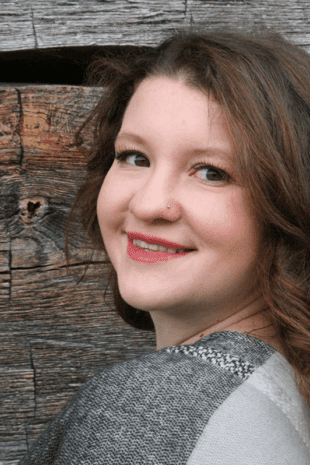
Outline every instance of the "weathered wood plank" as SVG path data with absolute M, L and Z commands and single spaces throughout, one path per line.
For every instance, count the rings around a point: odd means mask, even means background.
M 65 0 L 61 2 L 54 0 L 14 0 L 1 2 L 0 17 L 0 51 L 21 50 L 40 48 L 96 45 L 155 45 L 168 33 L 173 31 L 178 25 L 192 21 L 198 22 L 205 19 L 211 24 L 223 26 L 227 24 L 250 24 L 261 20 L 267 26 L 285 34 L 295 42 L 309 48 L 310 44 L 309 24 L 310 18 L 310 6 L 308 0 L 228 0 L 224 1 L 178 0 L 117 0 L 111 1 L 89 0 Z
M 137 1 L 118 0 L 101 2 L 96 0 L 58 2 L 54 0 L 15 0 L 1 3 L 0 21 L 2 28 L 0 39 L 0 51 L 61 46 L 123 44 L 146 45 L 152 43 L 166 31 L 172 31 L 175 24 L 184 21 L 185 7 L 185 0 L 174 0 L 170 1 L 154 0 Z M 21 36 L 27 29 L 27 34 L 24 41 Z M 137 43 L 137 33 L 139 37 L 139 43 Z M 21 26 L 19 31 L 16 24 Z
M 0 88 L 0 177 L 7 173 L 7 171 L 12 169 L 12 165 L 16 165 L 19 163 L 21 151 L 21 145 L 20 136 L 18 132 L 19 124 L 21 115 L 20 114 L 20 108 L 18 92 L 13 87 L 4 89 Z M 0 195 L 3 195 L 3 191 L 0 189 Z
M 289 39 L 298 44 L 309 47 L 310 43 L 309 27 L 310 25 L 310 6 L 308 0 L 280 0 L 272 1 L 268 0 L 250 1 L 224 2 L 212 1 L 202 2 L 199 0 L 188 0 L 188 10 L 192 16 L 193 21 L 198 22 L 206 17 L 210 24 L 221 27 L 229 26 L 233 25 L 237 27 L 242 26 L 249 26 L 261 23 L 266 27 L 279 32 Z
M 13 89 L 9 89 L 5 92 L 0 92 L 0 178 L 3 179 L 4 175 L 12 169 L 12 164 L 18 161 L 19 143 L 19 138 L 16 132 L 19 121 L 19 108 L 17 96 L 17 92 Z M 6 206 L 7 202 L 8 193 L 5 188 L 4 184 L 0 183 L 0 308 L 7 308 L 9 299 L 10 287 L 10 238 L 8 234 L 6 220 L 8 213 Z
M 114 312 L 110 290 L 104 303 L 103 294 L 107 280 L 106 255 L 98 254 L 96 261 L 88 270 L 95 277 L 88 277 L 77 286 L 83 270 L 87 251 L 83 246 L 83 231 L 74 223 L 75 237 L 70 245 L 71 263 L 69 276 L 66 269 L 64 235 L 68 214 L 78 188 L 85 178 L 86 160 L 74 145 L 74 133 L 104 90 L 69 86 L 27 86 L 14 89 L 7 87 L 0 89 L 0 316 L 1 322 L 0 345 L 0 464 L 15 464 L 23 455 L 31 443 L 86 379 L 101 367 L 155 350 L 155 335 L 148 332 L 135 330 L 124 323 Z M 92 142 L 91 132 L 84 134 L 84 147 Z
M 28 2 L 16 1 L 1 2 L 0 5 L 0 22 L 1 26 L 0 31 L 0 50 L 2 51 L 8 50 L 31 49 L 36 47 L 36 44 L 33 26 L 31 7 Z
M 5 227 L 5 222 L 4 213 L 3 211 L 2 216 L 0 212 L 0 307 L 7 307 L 8 303 L 10 287 L 10 257 L 10 239 Z M 2 204 L 0 194 L 0 205 Z
M 27 449 L 27 436 L 26 427 L 29 421 L 34 417 L 35 409 L 34 380 L 34 374 L 31 365 L 31 361 L 29 344 L 25 340 L 21 341 L 18 334 L 5 331 L 5 333 L 1 324 L 0 344 L 1 348 L 0 355 L 0 460 L 9 460 L 24 455 Z
M 222 27 L 234 25 L 239 26 L 249 26 L 261 23 L 266 27 L 279 32 L 289 40 L 301 46 L 305 51 L 310 52 L 310 3 L 306 0 L 277 0 L 273 1 L 267 0 L 261 1 L 233 2 L 223 5 L 224 2 L 211 1 L 205 2 L 198 0 L 188 0 L 188 11 L 191 12 L 193 20 L 199 22 L 200 19 L 207 18 L 209 23 L 216 26 Z

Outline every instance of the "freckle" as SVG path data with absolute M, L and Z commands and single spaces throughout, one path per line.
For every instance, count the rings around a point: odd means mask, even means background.
M 203 333 L 198 337 L 203 337 L 204 335 L 204 333 Z

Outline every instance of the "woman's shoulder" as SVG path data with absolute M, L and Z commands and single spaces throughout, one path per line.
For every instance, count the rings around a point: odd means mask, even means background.
M 291 401 L 295 398 L 294 409 L 297 404 L 298 394 L 296 390 L 289 365 L 285 358 L 264 342 L 241 333 L 229 331 L 224 331 L 206 336 L 192 345 L 176 346 L 168 347 L 130 359 L 110 365 L 100 370 L 91 377 L 87 381 L 58 416 L 65 418 L 68 425 L 73 425 L 77 422 L 92 423 L 94 416 L 111 410 L 111 415 L 121 415 L 125 404 L 134 417 L 146 405 L 168 404 L 167 413 L 175 402 L 187 412 L 190 398 L 205 411 L 206 421 L 222 403 L 230 397 L 232 393 L 246 382 L 254 388 L 263 392 L 272 401 L 287 406 L 289 394 Z M 290 392 L 286 395 L 288 386 L 290 386 Z M 299 404 L 299 412 L 303 409 Z M 190 408 L 189 412 L 195 413 Z
M 204 465 L 208 463 L 220 463 L 226 465 L 233 463 L 240 465 L 259 465 L 263 464 L 284 465 L 295 463 L 302 465 L 310 464 L 309 431 L 309 424 L 310 420 L 308 407 L 295 388 L 290 385 L 292 379 L 286 368 L 281 372 L 279 380 L 279 366 L 274 372 L 274 365 L 283 362 L 276 353 L 260 368 L 255 371 L 249 378 L 227 397 L 213 413 L 205 427 L 191 454 L 187 465 Z M 289 383 L 289 387 L 281 385 L 285 379 Z
M 273 379 L 286 369 L 287 377 L 281 386 L 288 385 L 288 377 L 292 385 L 292 375 L 288 361 L 273 348 L 264 342 L 241 333 L 229 331 L 223 331 L 206 336 L 192 345 L 176 346 L 168 347 L 130 359 L 109 365 L 98 371 L 83 385 L 58 416 L 64 418 L 69 422 L 71 418 L 78 416 L 84 419 L 92 417 L 93 413 L 101 409 L 114 408 L 117 412 L 117 407 L 127 401 L 133 410 L 146 398 L 150 398 L 154 401 L 166 391 L 169 397 L 175 397 L 180 402 L 188 403 L 188 392 L 195 399 L 199 400 L 211 410 L 213 405 L 219 405 L 219 397 L 221 402 L 246 381 L 261 387 L 267 392 L 280 392 L 276 388 L 272 391 L 271 386 L 275 386 Z M 262 384 L 262 373 L 269 372 L 269 378 L 264 377 L 265 385 Z M 269 388 L 264 389 L 268 378 Z M 217 393 L 213 390 L 217 385 Z M 272 400 L 276 398 L 275 394 Z
M 90 461 L 101 463 L 142 463 L 148 455 L 156 457 L 157 463 L 180 463 L 180 457 L 200 456 L 201 451 L 211 457 L 217 452 L 212 445 L 210 431 L 225 444 L 229 432 L 226 427 L 233 428 L 239 439 L 235 446 L 235 453 L 239 452 L 244 424 L 258 421 L 263 432 L 268 430 L 263 426 L 268 421 L 274 431 L 284 420 L 283 434 L 293 438 L 290 428 L 296 432 L 295 421 L 285 409 L 289 396 L 294 397 L 295 392 L 284 393 L 282 397 L 278 395 L 279 387 L 286 384 L 286 379 L 279 385 L 275 381 L 282 373 L 276 357 L 285 359 L 272 348 L 263 342 L 239 333 L 223 332 L 209 335 L 189 346 L 172 346 L 106 367 L 90 378 L 75 396 L 51 423 L 23 464 L 54 464 L 52 457 L 60 458 L 57 464 L 79 463 L 87 450 Z M 292 440 L 297 448 L 304 443 L 299 434 Z M 269 373 L 263 386 L 258 384 L 262 373 Z M 205 440 L 211 449 L 204 451 Z M 193 460 L 192 465 L 207 463 Z M 34 462 L 34 457 L 44 458 Z M 167 447 L 170 455 L 166 458 Z M 292 376 L 288 370 L 287 376 Z M 256 463 L 251 460 L 246 463 Z M 278 463 L 270 461 L 264 463 Z
M 270 358 L 276 351 L 270 346 L 262 341 L 252 338 L 248 338 L 245 334 L 228 331 L 224 331 L 206 336 L 192 345 L 171 346 L 108 366 L 100 370 L 91 378 L 87 382 L 80 391 L 78 397 L 85 406 L 85 400 L 94 401 L 99 397 L 102 401 L 104 392 L 113 386 L 113 399 L 119 399 L 131 389 L 135 392 L 140 392 L 142 387 L 147 388 L 156 396 L 156 390 L 166 389 L 170 387 L 172 391 L 181 395 L 181 389 L 188 391 L 195 379 L 200 381 L 204 387 L 203 391 L 206 398 L 213 395 L 212 383 L 216 383 L 219 388 L 228 386 L 232 389 L 241 384 Z
M 292 367 L 283 355 L 264 342 L 241 333 L 227 332 L 213 333 L 208 339 L 208 348 L 217 350 L 221 355 L 222 366 L 225 366 L 225 353 L 230 354 L 231 362 L 235 359 L 236 364 L 246 361 L 249 369 L 244 374 L 242 383 L 226 397 L 210 417 L 188 461 L 188 465 L 201 465 L 215 461 L 222 464 L 236 463 L 240 465 L 249 463 L 253 464 L 270 463 L 284 465 L 294 463 L 305 465 L 310 462 L 310 413 L 308 404 L 301 396 L 296 386 Z M 226 363 L 225 369 L 236 371 L 234 363 Z M 196 352 L 201 346 L 201 341 L 196 341 Z

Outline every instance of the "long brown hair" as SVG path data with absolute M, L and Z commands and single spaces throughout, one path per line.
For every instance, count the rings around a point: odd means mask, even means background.
M 78 132 L 77 139 L 81 138 L 84 128 L 90 124 L 93 128 L 94 142 L 88 151 L 87 178 L 79 190 L 68 219 L 66 235 L 66 255 L 68 264 L 68 234 L 73 213 L 78 209 L 83 227 L 95 250 L 105 251 L 96 213 L 97 198 L 104 179 L 114 160 L 114 142 L 120 129 L 124 112 L 138 84 L 147 77 L 161 75 L 169 77 L 183 76 L 186 83 L 212 96 L 221 105 L 229 130 L 236 161 L 237 174 L 249 192 L 256 217 L 264 229 L 264 241 L 257 270 L 262 293 L 277 336 L 284 346 L 286 357 L 294 369 L 296 382 L 301 394 L 310 403 L 310 234 L 310 162 L 309 158 L 310 126 L 310 56 L 275 32 L 266 29 L 255 32 L 242 29 L 230 30 L 197 25 L 176 32 L 156 47 L 122 58 L 105 57 L 97 60 L 90 69 L 89 82 L 104 88 L 100 101 Z M 126 323 L 138 329 L 156 331 L 149 313 L 132 307 L 123 300 L 118 289 L 116 272 L 110 262 L 110 278 L 116 311 Z

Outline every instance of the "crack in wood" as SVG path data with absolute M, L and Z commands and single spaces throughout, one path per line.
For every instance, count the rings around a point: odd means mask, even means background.
M 29 451 L 31 444 L 30 440 L 30 436 L 31 436 L 28 430 L 28 428 L 34 421 L 36 416 L 37 408 L 37 390 L 36 373 L 36 369 L 34 364 L 32 351 L 31 349 L 31 345 L 30 343 L 28 344 L 29 350 L 29 354 L 30 366 L 33 373 L 33 398 L 34 406 L 32 418 L 24 424 L 25 438 L 27 450 L 27 452 Z M 1 465 L 1 461 L 0 464 Z
M 27 266 L 19 267 L 11 267 L 10 269 L 15 271 L 22 270 L 20 271 L 29 270 L 40 270 L 45 271 L 45 270 L 49 272 L 52 271 L 56 271 L 60 269 L 64 269 L 68 267 L 67 266 L 66 263 L 65 265 L 56 265 L 58 266 L 50 265 L 45 265 L 33 266 L 25 267 Z M 104 261 L 81 261 L 83 262 L 79 262 L 72 264 L 69 265 L 69 269 L 82 266 L 89 264 L 96 265 L 101 265 L 99 264 L 105 265 L 110 262 Z
M 38 44 L 36 31 L 34 23 L 34 16 L 33 9 L 31 6 L 32 22 L 32 26 L 34 35 L 35 43 L 34 48 L 36 49 L 38 48 Z
M 29 342 L 30 360 L 30 366 L 33 372 L 33 376 L 34 396 L 34 407 L 33 420 L 35 419 L 37 410 L 37 386 L 36 377 L 37 377 L 36 373 L 36 369 L 34 363 L 33 356 L 31 348 L 31 344 Z
M 23 109 L 21 95 L 21 91 L 17 88 L 15 88 L 15 89 L 17 93 L 17 97 L 19 108 L 19 121 L 17 127 L 17 132 L 19 136 L 20 140 L 20 156 L 19 165 L 21 169 L 22 167 L 24 155 L 24 151 L 22 138 L 21 133 L 21 127 L 23 119 Z
M 29 437 L 27 425 L 25 427 L 25 437 L 26 441 L 27 451 L 28 452 L 30 448 L 29 439 Z M 0 464 L 1 465 L 1 461 Z
M 11 308 L 12 290 L 12 243 L 11 236 L 9 233 L 9 249 L 8 258 L 9 276 L 9 280 L 8 285 L 9 283 L 8 296 L 8 303 Z
M 190 14 L 190 26 L 193 27 L 194 21 L 192 11 Z

